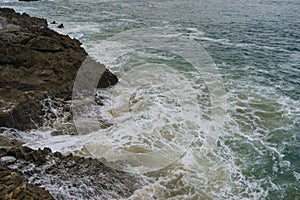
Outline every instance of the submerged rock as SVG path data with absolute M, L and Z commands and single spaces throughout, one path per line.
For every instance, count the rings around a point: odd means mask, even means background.
M 0 8 L 0 72 L 0 126 L 17 128 L 23 130 L 39 127 L 43 122 L 43 115 L 44 115 L 40 101 L 48 96 L 65 100 L 71 99 L 73 85 L 77 72 L 87 55 L 80 42 L 65 35 L 61 35 L 47 27 L 47 20 L 31 17 L 25 13 L 21 14 L 14 12 L 14 10 L 7 8 Z M 100 78 L 99 87 L 107 87 L 116 83 L 118 79 L 108 71 Z

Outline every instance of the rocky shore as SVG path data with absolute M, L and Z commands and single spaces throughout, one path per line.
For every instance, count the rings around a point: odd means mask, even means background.
M 13 130 L 27 130 L 43 126 L 47 117 L 45 111 L 47 99 L 58 99 L 63 110 L 71 113 L 68 105 L 63 103 L 70 101 L 72 97 L 72 89 L 77 72 L 84 61 L 88 56 L 78 40 L 60 34 L 48 28 L 46 20 L 32 17 L 24 13 L 20 14 L 9 8 L 0 8 L 0 127 L 6 127 L 0 130 L 0 199 L 63 199 L 67 197 L 71 199 L 90 199 L 94 197 L 98 199 L 117 199 L 127 197 L 143 185 L 143 180 L 133 175 L 117 171 L 106 166 L 99 160 L 68 155 L 63 155 L 57 152 L 52 152 L 49 148 L 34 150 L 22 145 L 22 141 L 17 140 L 4 133 L 9 127 Z M 101 88 L 108 87 L 117 83 L 117 77 L 106 68 L 97 86 Z M 48 125 L 53 126 L 54 121 L 48 120 Z M 71 114 L 68 120 L 72 120 Z M 106 67 L 98 63 L 102 67 Z
M 0 11 L 0 19 L 2 26 L 0 33 L 0 68 L 1 72 L 0 83 L 0 126 L 16 128 L 22 130 L 36 128 L 43 124 L 43 111 L 39 102 L 47 97 L 58 98 L 64 100 L 71 100 L 73 84 L 78 70 L 83 62 L 86 58 L 87 54 L 78 40 L 69 38 L 69 36 L 61 35 L 47 27 L 47 20 L 31 17 L 25 13 L 21 14 L 15 13 L 12 9 L 2 8 Z M 116 77 L 107 70 L 103 75 L 99 83 L 99 87 L 107 87 L 114 84 L 118 81 Z
M 118 199 L 130 196 L 137 189 L 143 185 L 143 180 L 134 175 L 118 171 L 106 166 L 100 161 L 96 159 L 79 157 L 71 154 L 63 156 L 60 152 L 53 152 L 48 148 L 34 150 L 26 146 L 22 146 L 20 142 L 3 137 L 0 137 L 0 143 L 1 147 L 0 152 L 0 199 L 23 199 L 26 197 L 29 199 L 60 199 Z M 39 186 L 45 186 L 51 193 L 46 190 Z

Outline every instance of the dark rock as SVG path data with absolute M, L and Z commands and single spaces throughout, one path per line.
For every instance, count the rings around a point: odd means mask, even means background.
M 60 28 L 64 28 L 64 25 L 62 23 L 58 26 L 56 27 Z
M 0 190 L 0 199 L 20 199 L 18 195 L 24 195 L 30 197 L 40 195 L 42 197 L 33 199 L 54 199 L 50 196 L 49 192 L 57 199 L 64 199 L 67 197 L 71 199 L 93 199 L 96 195 L 100 199 L 122 199 L 131 196 L 136 189 L 141 188 L 146 182 L 139 176 L 115 170 L 105 165 L 97 159 L 78 157 L 71 154 L 65 156 L 57 152 L 53 153 L 49 148 L 35 150 L 23 146 L 19 143 L 14 143 L 10 140 L 0 136 L 0 144 L 7 144 L 9 148 L 6 148 L 5 153 L 0 155 L 0 188 L 5 188 Z M 56 192 L 58 188 L 64 188 L 64 194 Z M 17 166 L 18 170 L 9 169 L 9 166 Z M 43 185 L 45 189 L 37 187 L 35 184 Z M 1 157 L 4 161 L 9 159 L 9 162 L 1 162 Z M 31 184 L 28 184 L 28 179 L 31 179 Z M 15 198 L 8 198 L 13 196 Z
M 110 86 L 115 85 L 118 81 L 118 80 L 117 76 L 113 74 L 107 69 L 106 69 L 100 79 L 98 83 L 97 88 L 106 88 Z
M 32 184 L 29 184 L 26 178 L 19 172 L 16 170 L 10 169 L 5 165 L 11 165 L 17 162 L 19 158 L 11 155 L 17 152 L 30 153 L 28 152 L 33 150 L 27 147 L 20 151 L 21 143 L 14 140 L 11 140 L 4 137 L 0 136 L 0 147 L 1 145 L 0 154 L 0 199 L 9 200 L 14 199 L 18 200 L 19 199 L 54 199 L 49 192 L 44 189 Z M 18 156 L 23 158 L 26 156 Z
M 57 24 L 56 21 L 53 21 L 49 24 Z
M 40 101 L 48 96 L 65 100 L 70 100 L 72 96 L 72 90 L 74 81 L 78 70 L 83 62 L 86 58 L 87 54 L 78 40 L 69 38 L 69 36 L 61 35 L 47 27 L 47 20 L 38 18 L 31 17 L 25 13 L 21 14 L 15 13 L 13 9 L 5 8 L 0 8 L 0 18 L 2 29 L 0 27 L 0 123 L 0 127 L 11 127 L 23 130 L 28 129 L 35 128 L 42 125 L 44 112 L 40 103 Z M 117 78 L 107 70 L 106 75 L 101 77 L 98 87 L 106 87 L 116 83 Z

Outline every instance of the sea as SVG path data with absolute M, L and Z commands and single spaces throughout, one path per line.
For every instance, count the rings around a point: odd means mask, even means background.
M 100 107 L 92 103 L 79 103 L 85 100 L 73 99 L 72 105 L 81 107 L 74 114 L 78 135 L 63 135 L 53 136 L 50 130 L 32 130 L 23 135 L 24 143 L 33 148 L 49 147 L 55 151 L 86 155 L 107 160 L 107 164 L 117 169 L 143 176 L 149 182 L 127 199 L 171 199 L 176 200 L 237 199 L 300 200 L 300 0 L 294 0 L 99 0 L 44 0 L 33 2 L 21 2 L 14 0 L 0 0 L 0 6 L 12 8 L 19 12 L 46 19 L 53 30 L 79 40 L 93 59 L 107 66 L 119 79 L 119 83 L 109 88 L 95 91 L 101 96 L 104 105 Z M 71 195 L 65 190 L 65 199 L 76 199 L 76 194 Z M 95 120 L 98 116 L 110 126 L 100 126 L 102 122 Z M 53 192 L 55 188 L 49 184 L 44 187 Z M 56 28 L 62 22 L 65 28 Z M 57 112 L 54 107 L 48 111 Z M 100 73 L 96 72 L 93 76 L 97 77 Z M 54 20 L 58 24 L 51 24 Z

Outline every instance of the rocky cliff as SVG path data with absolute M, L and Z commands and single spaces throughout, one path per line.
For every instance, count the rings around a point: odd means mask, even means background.
M 32 17 L 24 13 L 23 14 L 15 13 L 14 10 L 7 8 L 1 8 L 0 11 L 0 104 L 0 126 L 11 127 L 23 130 L 28 129 L 35 128 L 43 122 L 43 113 L 40 101 L 48 96 L 65 100 L 71 99 L 73 84 L 78 70 L 87 56 L 87 54 L 78 40 L 72 39 L 68 36 L 62 35 L 48 28 L 46 20 Z M 107 87 L 116 83 L 119 80 L 107 69 L 102 76 L 98 85 L 100 87 Z

